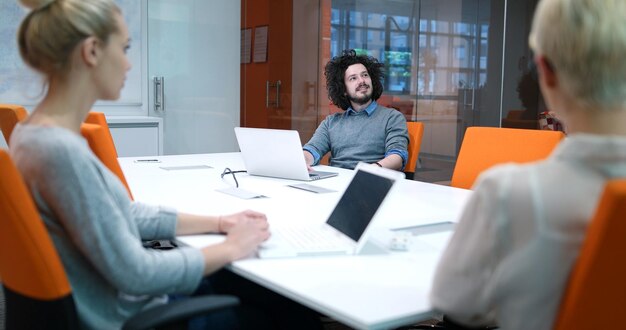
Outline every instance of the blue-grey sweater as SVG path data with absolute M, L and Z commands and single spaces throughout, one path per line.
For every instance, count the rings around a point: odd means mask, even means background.
M 399 111 L 381 106 L 374 101 L 365 109 L 359 112 L 349 109 L 345 112 L 332 114 L 325 118 L 319 126 L 311 139 L 303 148 L 311 153 L 315 159 L 314 165 L 318 164 L 321 157 L 331 151 L 331 166 L 353 169 L 360 161 L 370 163 L 376 162 L 391 154 L 398 154 L 403 159 L 403 169 L 408 157 L 407 147 L 409 139 L 405 117 Z

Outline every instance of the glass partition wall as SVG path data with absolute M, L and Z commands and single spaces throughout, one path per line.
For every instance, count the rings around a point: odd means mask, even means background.
M 397 109 L 403 113 L 408 121 L 421 121 L 426 125 L 420 153 L 423 171 L 431 166 L 449 170 L 442 172 L 441 180 L 448 180 L 466 127 L 479 125 L 484 126 L 499 126 L 502 69 L 502 58 L 504 6 L 501 1 L 477 0 L 402 0 L 388 1 L 366 0 L 333 0 L 330 7 L 330 57 L 340 54 L 342 50 L 350 48 L 377 58 L 386 67 L 385 91 L 378 103 Z
M 257 48 L 256 33 L 259 28 L 268 27 L 267 58 L 262 61 L 252 60 L 241 65 L 241 126 L 297 129 L 304 144 L 310 138 L 321 121 L 330 114 L 340 110 L 329 103 L 323 73 L 324 64 L 345 49 L 353 49 L 375 57 L 386 66 L 385 92 L 378 102 L 401 111 L 408 121 L 419 121 L 425 124 L 416 179 L 428 181 L 449 181 L 466 127 L 472 126 L 536 127 L 536 112 L 541 111 L 541 102 L 537 86 L 520 88 L 521 77 L 526 76 L 532 55 L 526 44 L 536 0 L 371 0 L 242 0 L 242 29 L 252 33 L 252 54 Z M 535 107 L 534 120 L 507 119 L 507 114 L 522 112 L 529 102 L 520 102 L 521 95 L 529 90 Z

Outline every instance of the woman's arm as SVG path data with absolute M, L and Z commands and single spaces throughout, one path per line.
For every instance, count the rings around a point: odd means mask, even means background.
M 253 211 L 248 210 L 238 213 L 220 216 L 203 216 L 179 213 L 176 231 L 177 235 L 205 233 L 212 232 L 227 233 L 226 240 L 221 243 L 201 249 L 205 262 L 204 275 L 209 274 L 221 268 L 231 262 L 245 257 L 253 253 L 260 244 L 270 237 L 269 228 L 265 214 Z
M 228 233 L 231 228 L 240 222 L 244 222 L 250 220 L 266 221 L 266 216 L 261 213 L 249 210 L 229 215 L 212 216 L 202 215 L 195 215 L 184 213 L 179 213 L 178 215 L 176 229 L 176 235 L 183 235 L 207 233 Z
M 220 216 L 212 216 L 196 215 L 184 213 L 179 213 L 177 217 L 176 231 L 176 235 L 187 235 L 192 234 L 211 233 L 215 233 L 220 232 L 219 228 Z
M 227 236 L 225 241 L 219 244 L 207 247 L 202 250 L 205 261 L 204 275 L 209 274 L 217 270 L 231 262 L 248 256 L 254 253 L 259 245 L 270 237 L 269 226 L 264 216 L 261 218 L 255 218 L 247 217 L 240 220 L 227 229 Z M 225 224 L 224 219 L 221 223 Z

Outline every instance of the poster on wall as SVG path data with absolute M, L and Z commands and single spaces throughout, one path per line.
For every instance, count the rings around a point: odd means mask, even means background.
M 253 62 L 258 63 L 267 61 L 268 34 L 268 26 L 260 26 L 255 28 L 254 41 Z
M 250 63 L 251 61 L 251 53 L 252 31 L 251 27 L 246 29 L 242 29 L 241 32 L 241 59 L 240 63 L 245 64 Z

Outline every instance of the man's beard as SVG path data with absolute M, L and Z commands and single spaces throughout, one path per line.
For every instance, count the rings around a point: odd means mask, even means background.
M 368 92 L 370 92 L 365 94 L 365 95 L 359 97 L 355 97 L 349 94 L 347 95 L 350 102 L 352 102 L 356 104 L 361 105 L 368 103 L 372 98 L 372 95 L 373 93 L 370 86 L 368 86 Z

